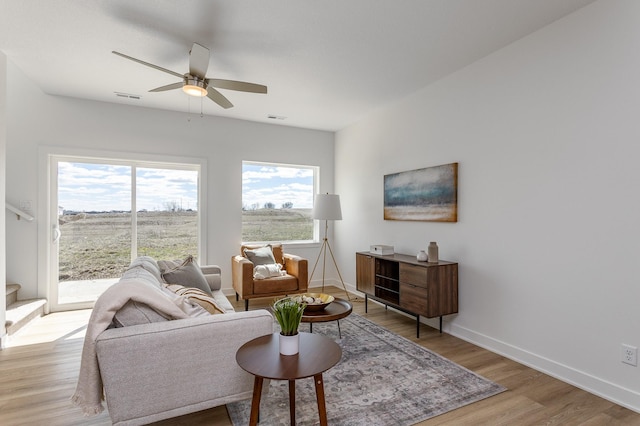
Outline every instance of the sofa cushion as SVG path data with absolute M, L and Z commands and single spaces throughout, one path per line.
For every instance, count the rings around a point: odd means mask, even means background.
M 194 259 L 193 256 L 188 256 L 183 263 L 169 270 L 162 273 L 162 277 L 165 282 L 169 284 L 177 284 L 188 287 L 194 287 L 201 290 L 210 296 L 213 296 L 208 283 L 204 275 Z
M 149 323 L 169 321 L 169 319 L 165 317 L 147 305 L 142 303 L 130 300 L 115 313 L 112 323 L 116 328 Z
M 144 265 L 140 264 L 133 264 L 123 273 L 120 281 L 125 280 L 132 280 L 143 281 L 148 284 L 154 287 L 159 289 L 161 286 L 162 280 L 155 275 L 154 273 L 149 271 Z
M 147 256 L 139 256 L 130 264 L 129 268 L 140 267 L 145 270 L 149 272 L 160 282 L 162 281 L 160 268 L 154 258 Z
M 248 258 L 255 266 L 260 265 L 264 265 L 275 264 L 277 263 L 274 256 L 273 251 L 270 245 L 265 246 L 253 249 L 244 249 L 244 256 Z
M 177 295 L 186 297 L 189 300 L 199 305 L 212 315 L 225 313 L 225 309 L 219 305 L 213 296 L 208 294 L 197 288 L 187 287 L 177 284 L 165 284 L 165 288 L 171 291 Z

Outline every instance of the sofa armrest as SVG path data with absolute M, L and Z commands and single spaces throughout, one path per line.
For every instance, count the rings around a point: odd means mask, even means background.
M 105 330 L 96 340 L 96 349 L 109 412 L 114 424 L 133 420 L 132 424 L 145 424 L 167 418 L 252 397 L 253 377 L 238 366 L 235 357 L 237 349 L 249 340 L 273 332 L 273 318 L 267 310 L 249 311 L 147 324 Z
M 242 299 L 244 295 L 253 295 L 253 274 L 254 266 L 252 262 L 243 256 L 237 255 L 232 257 L 232 284 L 235 291 Z
M 298 280 L 298 291 L 306 291 L 308 287 L 308 260 L 299 256 L 285 253 L 284 256 L 285 264 L 284 266 L 288 274 L 295 276 Z
M 204 275 L 211 290 L 220 290 L 222 285 L 221 282 L 221 268 L 216 265 L 206 265 L 202 266 L 199 266 Z

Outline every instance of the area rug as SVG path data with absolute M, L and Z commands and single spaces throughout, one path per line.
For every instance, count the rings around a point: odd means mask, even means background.
M 323 374 L 328 421 L 330 425 L 366 426 L 377 425 L 410 425 L 500 393 L 507 389 L 500 385 L 488 380 L 469 370 L 371 322 L 358 314 L 353 313 L 348 317 L 340 321 L 342 339 L 338 339 L 338 330 L 336 322 L 314 324 L 312 332 L 324 334 L 339 343 L 343 352 L 341 362 Z M 260 411 L 260 426 L 289 425 L 288 381 L 271 381 L 268 395 L 262 397 Z M 319 423 L 313 378 L 296 380 L 296 425 L 314 425 Z M 233 425 L 247 425 L 249 420 L 251 401 L 247 400 L 226 405 Z

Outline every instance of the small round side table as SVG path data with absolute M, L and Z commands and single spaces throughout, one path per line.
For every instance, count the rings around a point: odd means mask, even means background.
M 336 297 L 325 309 L 316 311 L 304 310 L 301 322 L 309 323 L 310 328 L 310 332 L 313 332 L 313 323 L 336 321 L 338 326 L 339 338 L 341 338 L 341 333 L 339 320 L 344 318 L 351 314 L 352 310 L 352 304 L 348 301 Z
M 255 376 L 250 419 L 250 426 L 258 425 L 259 409 L 263 382 L 264 378 L 276 380 L 289 380 L 289 399 L 291 424 L 295 426 L 295 380 L 313 376 L 320 421 L 320 425 L 327 425 L 327 418 L 322 373 L 335 365 L 341 360 L 342 350 L 336 342 L 322 335 L 300 332 L 300 350 L 298 354 L 285 356 L 279 353 L 279 332 L 259 337 L 248 342 L 239 348 L 236 354 L 236 360 L 241 368 Z

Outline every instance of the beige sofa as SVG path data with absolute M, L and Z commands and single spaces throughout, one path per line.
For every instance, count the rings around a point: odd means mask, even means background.
M 224 307 L 227 313 L 215 315 L 201 315 L 185 319 L 156 321 L 105 330 L 97 338 L 95 346 L 109 414 L 114 425 L 136 425 L 145 424 L 245 399 L 252 398 L 253 378 L 236 364 L 235 353 L 240 346 L 253 338 L 273 332 L 273 318 L 267 310 L 236 312 L 220 290 L 220 269 L 214 265 L 201 268 L 217 302 Z M 135 260 L 121 279 L 143 280 L 151 285 L 162 286 L 157 262 L 149 257 Z

